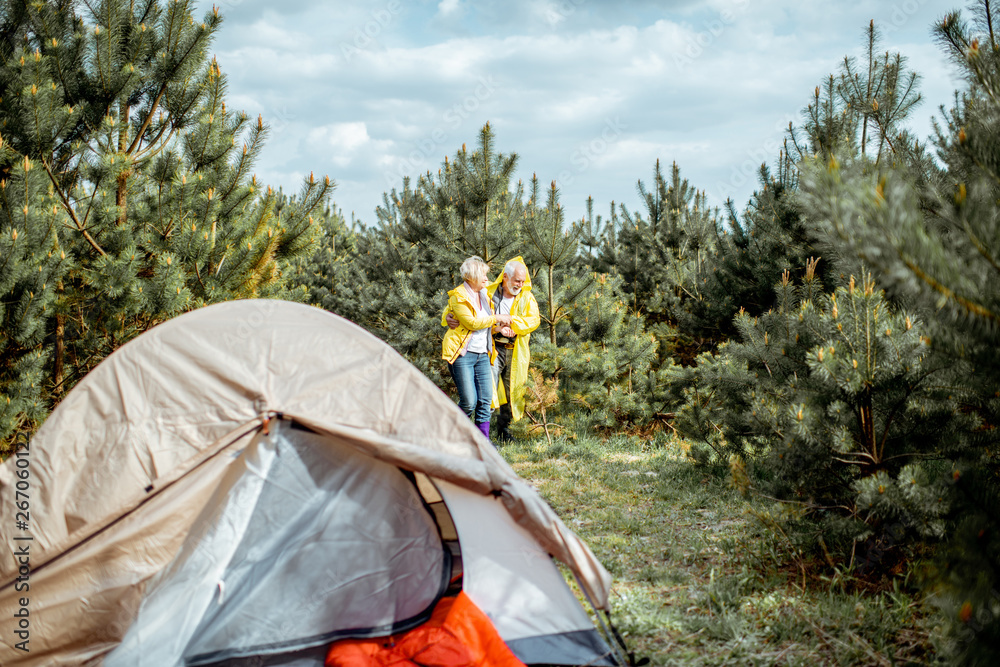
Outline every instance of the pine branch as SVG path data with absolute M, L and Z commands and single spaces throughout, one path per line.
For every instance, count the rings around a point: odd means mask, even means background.
M 900 251 L 900 259 L 908 269 L 913 272 L 915 276 L 944 297 L 960 305 L 968 312 L 984 319 L 994 324 L 1000 324 L 1000 316 L 984 307 L 969 300 L 959 295 L 926 273 Z
M 77 217 L 73 208 L 46 161 L 43 158 L 41 161 L 53 185 L 54 189 L 61 199 L 64 208 L 70 216 L 77 228 L 88 242 L 100 255 L 105 256 L 105 252 L 90 235 L 86 228 Z

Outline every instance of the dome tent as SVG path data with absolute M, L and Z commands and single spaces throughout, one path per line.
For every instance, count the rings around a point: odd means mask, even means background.
M 402 631 L 423 622 L 440 596 L 459 579 L 462 589 L 489 617 L 514 654 L 527 664 L 620 664 L 549 557 L 563 561 L 597 609 L 607 609 L 610 576 L 586 546 L 491 447 L 453 401 L 383 342 L 344 319 L 315 308 L 271 299 L 226 302 L 190 312 L 158 326 L 116 351 L 79 383 L 55 409 L 23 452 L 29 474 L 30 522 L 17 528 L 14 502 L 0 503 L 0 609 L 14 609 L 27 597 L 29 652 L 17 649 L 18 635 L 0 633 L 0 665 L 321 665 L 326 644 L 338 638 L 376 636 Z M 14 456 L 0 468 L 0 497 L 12 499 L 17 477 Z M 19 591 L 17 549 L 30 549 L 30 592 Z

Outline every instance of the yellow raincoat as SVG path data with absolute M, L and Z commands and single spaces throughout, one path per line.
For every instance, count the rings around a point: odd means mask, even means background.
M 531 333 L 540 325 L 540 314 L 536 300 L 531 291 L 530 271 L 528 272 L 521 290 L 514 300 L 511 307 L 512 323 L 511 327 L 517 336 L 515 346 L 512 351 L 510 379 L 511 385 L 511 397 L 506 397 L 502 381 L 498 382 L 494 392 L 494 398 L 491 406 L 495 409 L 510 399 L 513 422 L 519 420 L 523 415 L 525 400 L 524 396 L 530 358 L 529 340 Z M 503 273 L 502 270 L 496 280 L 486 287 L 491 300 L 496 290 L 501 288 Z M 523 258 L 519 256 L 509 261 L 516 261 L 524 264 Z
M 442 358 L 450 364 L 454 362 L 468 346 L 472 331 L 493 326 L 496 322 L 492 309 L 492 300 L 488 304 L 488 313 L 477 317 L 475 306 L 464 283 L 463 283 L 448 292 L 449 302 L 442 316 L 442 323 L 447 326 L 444 316 L 450 311 L 459 322 L 459 326 L 454 329 L 448 329 L 445 333 L 442 343 Z M 496 352 L 490 336 L 490 360 L 491 364 L 495 361 Z

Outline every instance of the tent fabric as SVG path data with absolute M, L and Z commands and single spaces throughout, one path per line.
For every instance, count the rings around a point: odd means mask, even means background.
M 160 325 L 113 353 L 74 388 L 37 432 L 29 445 L 31 508 L 31 653 L 17 651 L 9 634 L 0 635 L 0 664 L 95 665 L 125 638 L 167 570 L 190 562 L 188 533 L 204 528 L 213 495 L 221 483 L 255 497 L 234 478 L 252 473 L 248 451 L 264 456 L 258 434 L 279 415 L 324 437 L 320 447 L 338 446 L 394 467 L 418 472 L 476 495 L 495 494 L 507 514 L 542 549 L 567 564 L 597 607 L 606 607 L 611 578 L 583 542 L 568 529 L 531 487 L 518 478 L 453 401 L 384 343 L 345 320 L 315 308 L 281 301 L 250 300 L 211 305 Z M 26 532 L 16 529 L 13 502 L 0 504 L 0 608 L 13 609 L 20 595 L 13 585 L 18 575 L 14 549 Z M 0 467 L 0 497 L 12 497 L 16 479 L 13 459 Z M 206 650 L 225 643 L 221 624 L 216 635 L 204 634 Z
M 63 667 L 100 664 L 101 657 L 117 645 L 134 620 L 149 580 L 168 564 L 181 545 L 188 529 L 209 500 L 231 461 L 227 454 L 247 445 L 252 437 L 248 434 L 228 441 L 222 455 L 207 460 L 197 471 L 201 474 L 185 476 L 148 499 L 140 511 L 127 514 L 42 567 L 31 571 L 29 584 L 30 634 L 29 653 L 13 649 L 14 638 L 7 633 L 0 633 L 0 665 Z M 0 590 L 0 609 L 13 609 L 16 600 L 24 595 L 9 584 Z
M 211 664 L 225 658 L 258 655 L 327 644 L 338 636 L 377 636 L 412 627 L 426 620 L 448 583 L 450 562 L 432 518 L 416 490 L 399 469 L 284 424 L 276 424 L 241 451 L 186 537 L 184 545 L 172 565 L 151 581 L 136 619 L 119 646 L 104 660 L 105 667 L 128 667 Z M 276 619 L 261 612 L 282 609 Z
M 463 588 L 472 601 L 486 612 L 513 652 L 522 662 L 530 664 L 564 664 L 615 665 L 608 649 L 589 617 L 566 585 L 562 575 L 539 543 L 521 526 L 500 519 L 507 512 L 501 499 L 477 494 L 447 482 L 437 481 L 436 486 L 447 505 L 462 547 L 465 582 Z
M 505 639 L 510 640 L 542 634 L 557 634 L 593 629 L 593 623 L 566 585 L 564 579 L 547 554 L 526 530 L 515 524 L 499 520 L 506 508 L 495 497 L 478 495 L 446 482 L 438 482 L 437 486 L 448 507 L 462 547 L 465 582 L 463 588 L 473 601 L 488 614 Z

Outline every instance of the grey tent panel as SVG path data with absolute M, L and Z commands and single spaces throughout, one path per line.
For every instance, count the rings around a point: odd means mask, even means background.
M 606 643 L 596 630 L 586 630 L 573 632 L 524 638 L 505 642 L 518 659 L 527 664 L 550 665 L 581 665 L 611 667 L 617 667 L 618 664 Z
M 106 665 L 199 665 L 237 657 L 284 653 L 346 637 L 379 636 L 414 626 L 425 620 L 446 586 L 451 564 L 432 516 L 415 487 L 397 467 L 360 454 L 329 439 L 278 423 L 239 455 L 245 468 L 219 489 L 178 561 L 153 584 L 136 620 L 120 646 L 107 657 Z
M 253 656 L 238 658 L 232 658 L 212 663 L 206 667 L 324 667 L 328 646 L 320 646 L 289 653 L 265 656 Z

